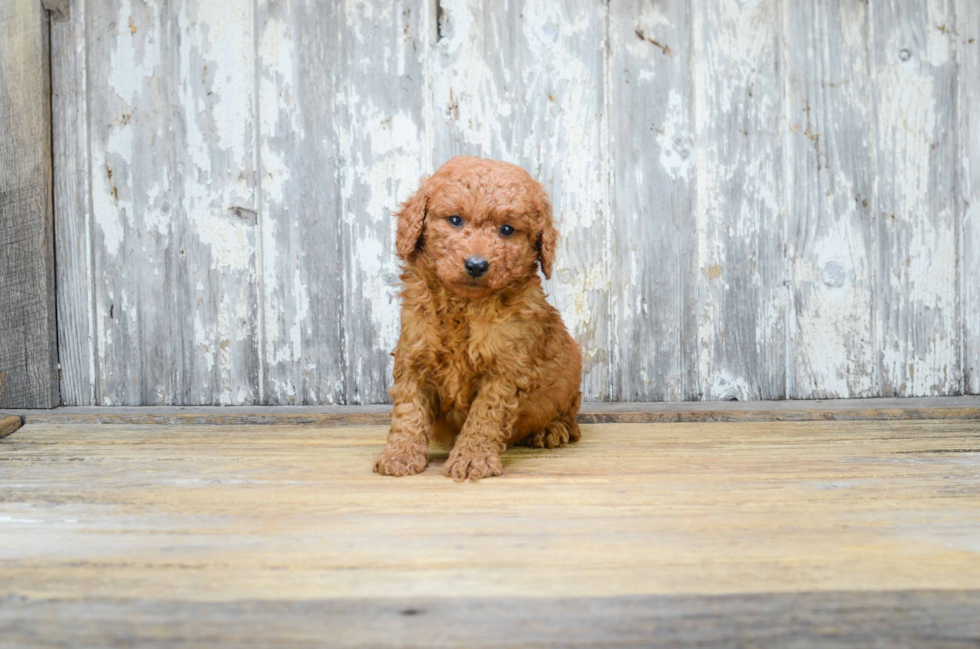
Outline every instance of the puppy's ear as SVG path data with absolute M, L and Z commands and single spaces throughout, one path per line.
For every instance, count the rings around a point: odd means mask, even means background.
M 396 242 L 396 252 L 399 258 L 406 261 L 412 257 L 420 246 L 423 232 L 428 200 L 427 188 L 428 182 L 424 179 L 415 194 L 403 203 L 397 215 Z
M 553 224 L 552 217 L 552 207 L 550 201 L 544 200 L 541 212 L 541 222 L 542 226 L 541 230 L 538 234 L 537 242 L 538 256 L 542 271 L 547 279 L 550 279 L 552 271 L 553 263 L 559 235 Z

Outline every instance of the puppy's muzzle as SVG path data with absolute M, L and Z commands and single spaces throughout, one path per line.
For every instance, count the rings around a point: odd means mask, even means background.
M 489 268 L 489 262 L 481 256 L 473 256 L 468 258 L 464 261 L 464 265 L 469 275 L 474 278 L 478 278 L 485 274 Z

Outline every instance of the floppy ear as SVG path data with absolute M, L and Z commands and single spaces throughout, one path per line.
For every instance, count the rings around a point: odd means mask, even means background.
M 559 234 L 553 225 L 552 218 L 552 207 L 550 201 L 544 200 L 541 212 L 542 228 L 538 235 L 537 241 L 538 257 L 542 271 L 548 280 L 551 276 L 553 263 Z
M 406 261 L 410 259 L 421 246 L 421 238 L 423 233 L 426 214 L 428 197 L 427 192 L 427 182 L 423 181 L 415 194 L 402 204 L 401 208 L 397 214 L 396 243 L 396 252 L 399 258 Z

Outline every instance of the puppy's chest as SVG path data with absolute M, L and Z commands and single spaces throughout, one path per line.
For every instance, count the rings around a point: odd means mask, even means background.
M 430 338 L 427 352 L 430 357 L 429 367 L 433 370 L 430 374 L 430 378 L 439 395 L 444 410 L 455 408 L 466 410 L 476 395 L 483 377 L 501 360 L 502 350 L 495 349 L 493 342 L 494 333 L 488 324 L 470 321 L 464 317 L 449 316 L 440 322 L 434 322 L 430 331 L 434 334 Z

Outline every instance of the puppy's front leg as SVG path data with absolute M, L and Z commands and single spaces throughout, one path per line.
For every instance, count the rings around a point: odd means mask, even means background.
M 394 476 L 412 475 L 422 472 L 428 463 L 428 445 L 433 423 L 433 395 L 421 383 L 412 376 L 397 376 L 391 392 L 394 402 L 391 425 L 385 449 L 375 461 L 373 470 L 380 474 Z
M 481 478 L 502 475 L 502 465 L 500 456 L 505 450 L 518 414 L 519 402 L 516 386 L 501 378 L 486 378 L 469 410 L 466 420 L 444 467 L 444 474 L 459 482 L 468 479 L 475 481 Z

